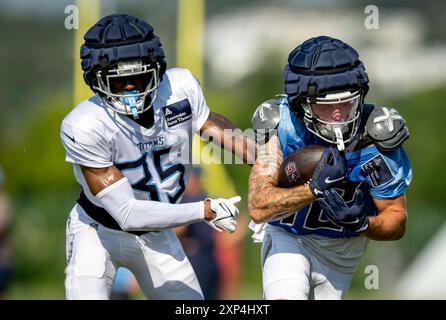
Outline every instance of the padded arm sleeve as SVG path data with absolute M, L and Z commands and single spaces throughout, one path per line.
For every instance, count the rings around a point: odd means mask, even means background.
M 96 198 L 108 213 L 115 219 L 122 229 L 126 231 L 149 230 L 155 230 L 171 228 L 204 220 L 204 201 L 199 202 L 180 204 L 172 204 L 146 200 L 139 200 L 135 199 L 133 190 L 127 179 L 123 178 L 106 188 L 96 195 Z

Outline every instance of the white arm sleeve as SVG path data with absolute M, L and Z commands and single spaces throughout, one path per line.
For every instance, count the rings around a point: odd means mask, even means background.
M 204 219 L 204 201 L 199 202 L 179 204 L 172 204 L 146 200 L 139 200 L 135 199 L 133 190 L 127 179 L 123 178 L 109 186 L 97 194 L 96 198 L 108 213 L 115 219 L 122 229 L 126 231 L 166 229 L 201 221 Z

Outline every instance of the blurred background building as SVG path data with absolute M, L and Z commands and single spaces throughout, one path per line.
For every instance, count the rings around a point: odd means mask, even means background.
M 440 230 L 446 219 L 444 202 L 446 174 L 442 167 L 446 151 L 444 139 L 446 88 L 446 21 L 444 17 L 446 2 L 439 0 L 416 1 L 378 0 L 373 3 L 379 10 L 379 29 L 365 29 L 367 1 L 339 0 L 320 1 L 298 0 L 213 0 L 205 2 L 204 39 L 204 66 L 201 78 L 208 104 L 216 111 L 225 114 L 243 129 L 249 128 L 252 113 L 259 104 L 282 91 L 282 73 L 289 51 L 308 37 L 324 34 L 341 38 L 357 48 L 366 66 L 371 82 L 368 100 L 396 107 L 409 123 L 411 138 L 404 144 L 413 164 L 414 178 L 408 192 L 409 219 L 405 238 L 396 242 L 371 242 L 352 283 L 348 299 L 379 299 L 416 297 L 405 293 L 417 291 L 416 298 L 444 298 L 444 282 L 437 271 L 444 270 L 446 255 Z M 68 213 L 80 191 L 73 178 L 71 166 L 64 162 L 64 151 L 59 140 L 59 127 L 63 116 L 73 108 L 73 73 L 74 53 L 78 51 L 74 43 L 75 31 L 65 28 L 66 6 L 76 4 L 76 0 L 1 0 L 0 5 L 0 38 L 3 44 L 0 50 L 0 82 L 0 161 L 8 178 L 4 186 L 14 206 L 14 220 L 10 234 L 15 260 L 14 280 L 7 296 L 13 299 L 63 299 L 65 224 Z M 153 25 L 164 46 L 169 67 L 177 65 L 178 15 L 177 0 L 125 1 L 100 1 L 101 16 L 115 12 L 125 12 L 143 17 Z M 240 298 L 262 299 L 259 246 L 252 244 L 247 233 L 242 244 L 243 251 L 240 281 L 236 296 Z M 249 167 L 235 164 L 224 168 L 235 190 L 244 200 L 242 211 L 246 214 L 247 186 Z M 376 265 L 380 272 L 379 290 L 366 290 L 364 268 L 369 265 Z M 197 39 L 189 37 L 190 45 L 194 46 Z M 219 182 L 215 180 L 213 190 L 220 188 Z

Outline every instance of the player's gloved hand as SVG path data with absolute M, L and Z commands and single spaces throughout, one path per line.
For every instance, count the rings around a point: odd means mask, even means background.
M 229 199 L 217 198 L 219 199 L 212 199 L 208 198 L 204 201 L 210 201 L 210 206 L 211 210 L 215 212 L 216 216 L 211 220 L 205 220 L 212 228 L 220 232 L 223 230 L 233 233 L 236 229 L 237 223 L 236 219 L 238 218 L 239 212 L 238 208 L 234 204 L 241 200 L 241 196 L 236 196 Z
M 336 191 L 334 188 L 323 192 L 323 197 L 318 200 L 321 207 L 326 213 L 330 221 L 339 226 L 358 233 L 363 232 L 368 229 L 369 220 L 364 210 L 363 195 L 361 190 L 357 191 L 353 204 L 348 206 L 340 195 Z
M 310 189 L 314 195 L 318 198 L 322 197 L 324 191 L 334 187 L 344 180 L 346 177 L 346 170 L 344 160 L 339 152 L 336 148 L 328 147 L 324 152 L 317 166 L 316 167 L 309 185 Z

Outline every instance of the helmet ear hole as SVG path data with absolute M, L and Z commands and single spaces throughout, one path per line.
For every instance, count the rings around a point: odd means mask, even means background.
M 107 57 L 102 57 L 100 60 L 100 64 L 102 68 L 105 68 L 109 66 L 109 62 Z
M 295 113 L 298 117 L 298 118 L 302 119 L 304 115 L 304 112 L 302 106 L 300 105 L 300 101 L 294 100 L 290 101 L 289 100 L 289 104 L 291 108 Z
M 327 159 L 327 163 L 329 166 L 333 166 L 334 164 L 334 158 L 333 153 L 330 153 Z

